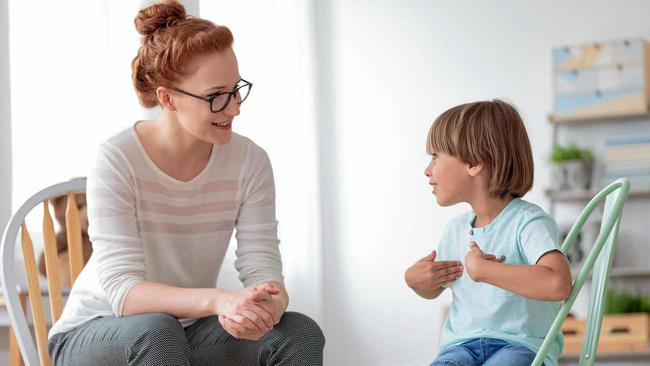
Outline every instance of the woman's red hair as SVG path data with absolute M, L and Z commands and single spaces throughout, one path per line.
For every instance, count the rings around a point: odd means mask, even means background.
M 156 90 L 159 86 L 172 86 L 182 77 L 192 72 L 190 68 L 193 60 L 198 56 L 220 51 L 231 47 L 233 42 L 233 35 L 227 27 L 216 25 L 209 21 L 187 15 L 184 6 L 175 0 L 165 0 L 160 3 L 149 6 L 139 11 L 134 21 L 137 31 L 142 35 L 141 46 L 136 57 L 132 60 L 132 79 L 140 102 L 144 107 L 151 108 L 159 105 Z

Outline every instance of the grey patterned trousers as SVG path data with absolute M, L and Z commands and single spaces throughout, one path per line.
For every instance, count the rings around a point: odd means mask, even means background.
M 171 315 L 160 313 L 152 313 L 118 318 L 114 317 L 105 317 L 92 320 L 68 332 L 54 335 L 49 341 L 49 350 L 54 366 L 75 366 L 80 365 L 107 366 L 144 365 L 148 366 L 171 365 L 204 365 L 233 366 L 256 365 L 317 366 L 323 364 L 323 351 L 325 340 L 320 327 L 310 318 L 302 314 L 294 312 L 286 312 L 280 322 L 259 341 L 240 340 L 233 337 L 222 328 L 216 316 L 206 317 L 185 328 Z

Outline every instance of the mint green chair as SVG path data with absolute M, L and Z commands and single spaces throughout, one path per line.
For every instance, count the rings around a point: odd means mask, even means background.
M 584 224 L 595 208 L 605 201 L 604 212 L 599 234 L 590 252 L 573 285 L 569 296 L 560 309 L 532 365 L 537 366 L 542 364 L 547 354 L 585 281 L 593 268 L 591 298 L 589 302 L 585 334 L 579 361 L 580 366 L 592 365 L 595 363 L 597 347 L 600 334 L 605 303 L 604 302 L 609 280 L 609 274 L 613 259 L 624 202 L 628 196 L 630 188 L 629 180 L 622 178 L 610 184 L 599 192 L 587 205 L 570 231 L 561 249 L 566 254 L 574 243 Z

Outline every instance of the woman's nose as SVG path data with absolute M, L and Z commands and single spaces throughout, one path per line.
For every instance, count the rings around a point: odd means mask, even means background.
M 225 113 L 230 116 L 236 116 L 240 114 L 240 104 L 236 102 L 237 101 L 233 98 L 232 97 L 228 104 L 224 110 Z

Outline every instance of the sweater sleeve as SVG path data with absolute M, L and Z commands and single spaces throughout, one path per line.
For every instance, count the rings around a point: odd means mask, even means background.
M 138 283 L 145 280 L 145 264 L 143 247 L 138 233 L 136 215 L 136 197 L 135 178 L 132 173 L 131 166 L 122 151 L 106 143 L 100 147 L 93 169 L 88 176 L 87 185 L 88 218 L 89 222 L 89 236 L 93 246 L 93 254 L 96 264 L 98 281 L 106 295 L 116 316 L 122 316 L 123 304 L 130 289 Z
M 277 237 L 277 224 L 275 210 L 275 189 L 272 168 L 267 154 L 253 143 L 249 150 L 248 159 L 249 168 L 244 170 L 242 203 L 239 209 L 236 222 L 236 233 L 237 245 L 235 267 L 239 273 L 239 278 L 245 286 L 250 286 L 260 282 L 276 281 L 283 283 L 281 255 L 279 249 L 279 241 Z

